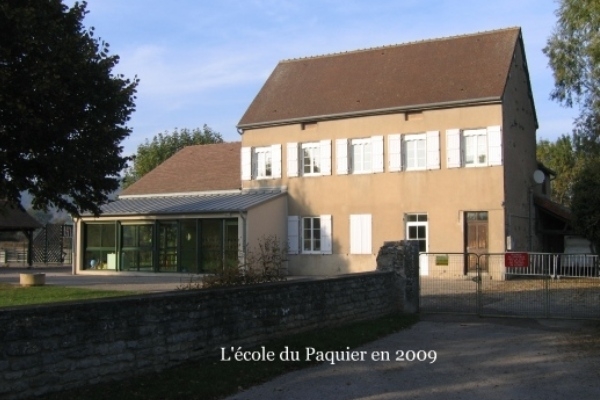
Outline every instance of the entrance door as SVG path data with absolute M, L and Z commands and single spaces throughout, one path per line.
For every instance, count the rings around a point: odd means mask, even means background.
M 479 255 L 488 253 L 488 212 L 478 211 L 480 212 L 465 212 L 465 252 Z M 467 257 L 465 264 L 465 274 L 476 271 L 477 261 L 475 257 Z M 479 262 L 481 271 L 488 271 L 487 257 L 479 257 Z
M 419 243 L 419 249 L 420 253 L 426 253 L 428 250 L 427 236 L 428 232 L 428 221 L 427 214 L 410 214 L 406 216 L 406 236 L 407 240 L 417 240 Z M 419 260 L 419 267 L 420 275 L 428 275 L 428 258 L 426 254 L 421 254 Z

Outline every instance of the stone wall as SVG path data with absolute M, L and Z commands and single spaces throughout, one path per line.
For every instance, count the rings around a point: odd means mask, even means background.
M 385 242 L 378 252 L 377 259 L 377 270 L 386 272 L 391 271 L 397 276 L 393 281 L 398 285 L 397 292 L 403 294 L 402 302 L 404 311 L 410 313 L 415 313 L 419 311 L 419 298 L 420 294 L 419 281 L 419 245 L 418 241 L 395 241 Z
M 72 303 L 6 309 L 0 310 L 0 399 L 17 399 L 103 381 L 126 378 L 137 373 L 159 370 L 189 360 L 196 360 L 211 354 L 218 354 L 220 347 L 256 345 L 273 338 L 301 331 L 371 318 L 402 311 L 404 295 L 398 291 L 398 275 L 392 272 L 372 272 L 325 279 L 281 282 L 248 287 L 174 292 Z

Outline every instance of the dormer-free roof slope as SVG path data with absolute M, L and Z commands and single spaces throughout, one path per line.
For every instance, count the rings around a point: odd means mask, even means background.
M 238 124 L 238 128 L 243 129 L 287 123 L 357 115 L 365 115 L 388 112 L 396 110 L 448 106 L 500 100 L 507 82 L 510 66 L 518 41 L 522 41 L 520 27 L 494 31 L 404 44 L 308 58 L 281 61 L 266 82 Z
M 241 177 L 240 156 L 241 142 L 226 143 L 188 146 L 182 149 L 123 191 L 119 196 L 172 194 L 185 193 L 192 193 L 206 191 L 236 190 L 241 188 Z

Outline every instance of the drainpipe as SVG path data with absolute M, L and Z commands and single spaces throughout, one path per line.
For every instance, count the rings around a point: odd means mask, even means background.
M 240 211 L 239 215 L 242 220 L 242 243 L 241 245 L 243 262 L 245 263 L 246 259 L 247 233 L 247 217 L 243 214 L 245 213 Z

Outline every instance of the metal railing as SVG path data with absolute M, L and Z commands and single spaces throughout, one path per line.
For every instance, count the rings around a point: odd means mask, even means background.
M 567 254 L 545 253 L 529 253 L 529 267 L 506 268 L 506 275 L 533 276 L 549 276 L 554 278 L 563 277 L 577 277 L 596 278 L 600 277 L 599 264 L 599 260 L 597 255 L 587 254 Z

